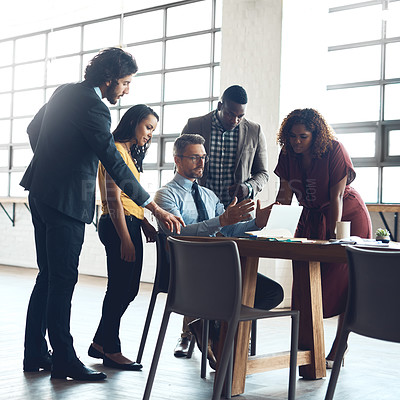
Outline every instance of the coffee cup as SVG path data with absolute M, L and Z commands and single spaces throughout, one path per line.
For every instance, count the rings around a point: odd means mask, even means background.
M 350 232 L 351 222 L 349 221 L 337 221 L 336 224 L 336 239 L 342 239 L 349 238 L 350 236 Z

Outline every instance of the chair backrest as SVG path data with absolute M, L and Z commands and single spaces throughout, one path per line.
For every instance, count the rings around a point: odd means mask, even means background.
M 171 311 L 181 314 L 207 319 L 214 319 L 231 320 L 239 316 L 241 304 L 241 291 L 242 291 L 240 262 L 238 250 L 236 243 L 232 241 L 208 242 L 190 242 L 168 237 L 170 253 L 170 263 L 171 270 L 167 306 Z
M 373 338 L 396 342 L 400 342 L 400 320 L 399 316 L 400 308 L 400 251 L 378 251 L 370 249 L 362 249 L 349 246 L 347 252 L 349 271 L 349 293 L 345 321 L 345 326 L 356 333 Z
M 157 257 L 156 274 L 154 282 L 154 287 L 157 293 L 167 293 L 169 284 L 170 267 L 169 252 L 167 248 L 167 239 L 166 235 L 161 232 L 158 232 L 156 238 Z

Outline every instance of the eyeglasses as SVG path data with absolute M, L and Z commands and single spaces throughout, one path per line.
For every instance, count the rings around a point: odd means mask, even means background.
M 200 160 L 205 162 L 206 164 L 209 160 L 209 156 L 207 155 L 200 156 L 196 155 L 190 156 L 178 155 L 178 157 L 185 158 L 187 158 L 191 160 L 193 164 L 198 164 Z

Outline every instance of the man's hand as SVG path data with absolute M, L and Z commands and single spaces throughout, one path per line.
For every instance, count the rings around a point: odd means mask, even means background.
M 250 199 L 243 200 L 243 201 L 237 204 L 237 198 L 235 197 L 231 204 L 227 208 L 223 214 L 219 216 L 221 226 L 231 225 L 239 222 L 248 220 L 252 218 L 250 213 L 254 210 L 254 201 Z
M 161 208 L 153 201 L 148 204 L 145 207 L 149 209 L 157 219 L 159 222 L 163 223 L 168 230 L 172 232 L 177 232 L 175 233 L 180 234 L 180 230 L 181 226 L 185 226 L 184 222 L 181 217 L 177 217 Z
M 260 200 L 257 200 L 256 215 L 255 222 L 258 228 L 261 228 L 265 227 L 267 222 L 273 205 L 278 205 L 281 203 L 277 202 L 276 202 L 264 208 L 261 208 L 261 204 Z
M 249 190 L 248 186 L 244 183 L 240 184 L 235 184 L 231 186 L 228 187 L 229 195 L 232 197 L 237 197 L 239 201 L 240 200 L 247 198 L 249 194 Z
M 154 228 L 152 224 L 151 225 L 145 217 L 141 224 L 142 230 L 146 238 L 146 242 L 155 242 L 156 240 L 157 232 L 155 228 Z

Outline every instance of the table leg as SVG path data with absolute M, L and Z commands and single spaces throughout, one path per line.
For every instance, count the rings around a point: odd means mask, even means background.
M 244 392 L 247 367 L 251 321 L 247 321 L 245 322 L 240 322 L 238 328 L 235 343 L 235 348 L 232 383 L 232 396 L 238 395 Z M 258 264 L 259 260 L 258 257 L 241 257 L 242 275 L 242 304 L 253 307 L 254 303 L 255 292 L 257 276 Z
M 323 324 L 322 294 L 320 264 L 319 262 L 310 261 L 309 263 L 305 262 L 295 262 L 293 269 L 293 281 L 296 286 L 294 292 L 296 293 L 292 300 L 292 308 L 300 310 L 299 350 L 311 350 L 311 365 L 300 366 L 299 373 L 306 379 L 318 379 L 326 376 L 324 336 Z

